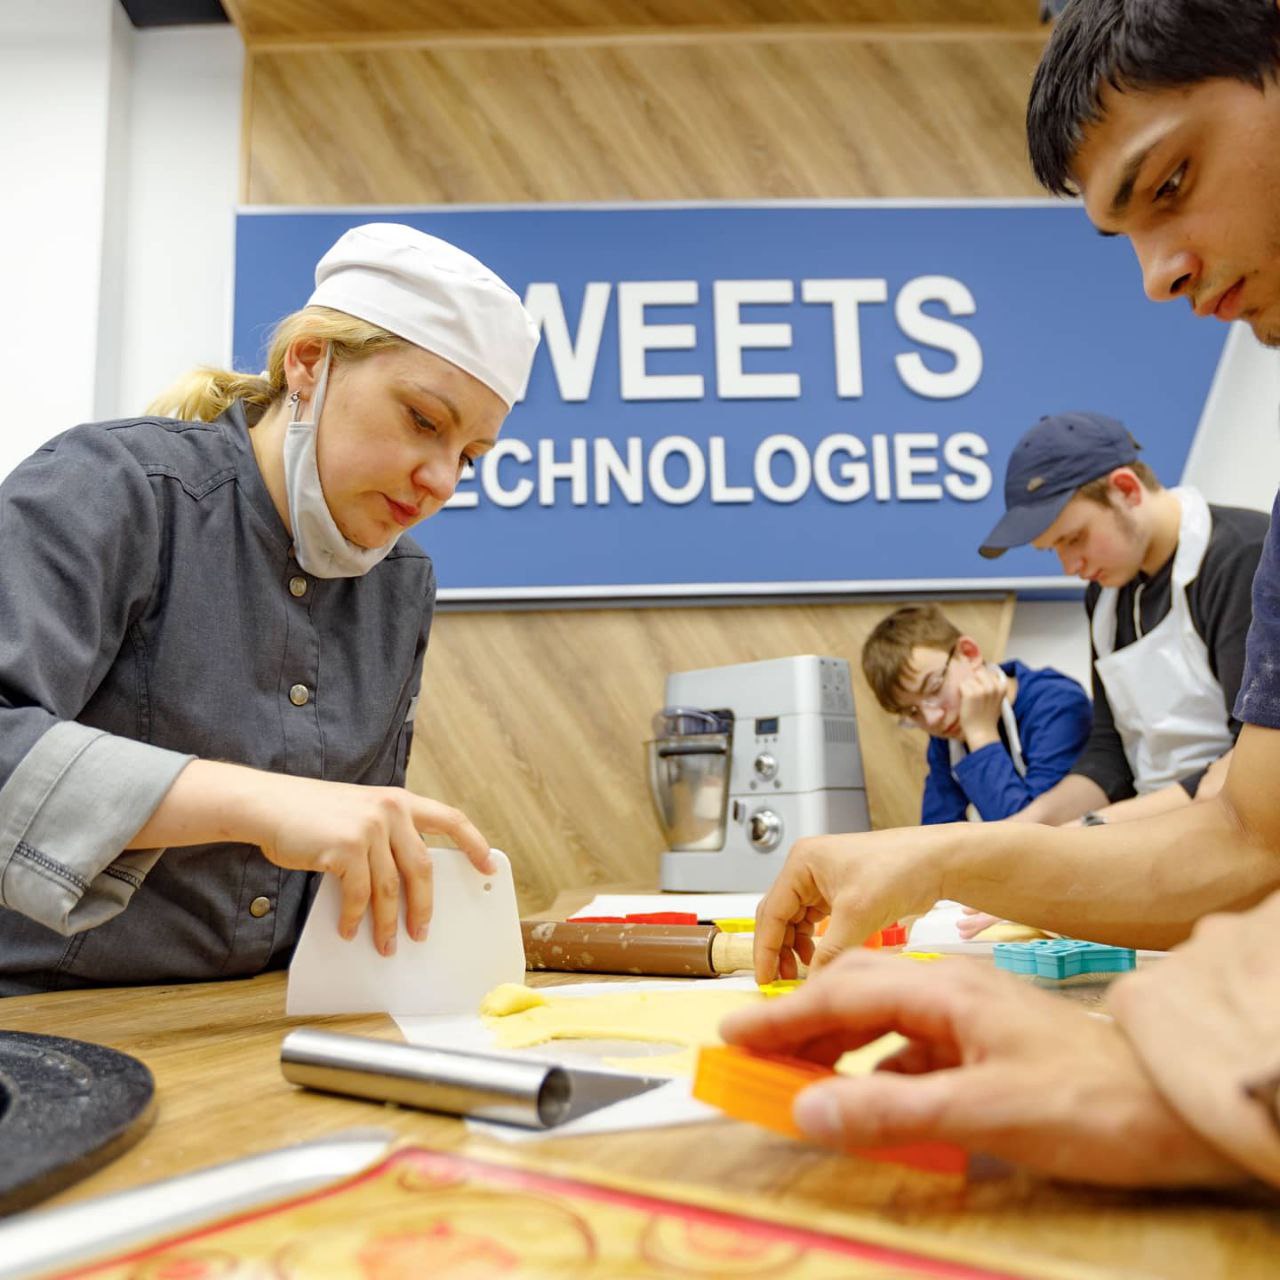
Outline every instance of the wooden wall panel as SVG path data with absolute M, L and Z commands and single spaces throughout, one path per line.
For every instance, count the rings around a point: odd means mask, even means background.
M 799 197 L 1019 196 L 1036 193 L 1024 154 L 1023 105 L 1044 34 L 873 29 L 848 25 L 778 30 L 779 14 L 817 24 L 830 15 L 917 17 L 944 9 L 948 24 L 1011 11 L 1012 1 L 807 0 L 803 7 L 757 0 L 492 0 L 409 0 L 399 5 L 338 0 L 236 0 L 240 29 L 281 39 L 250 40 L 246 71 L 243 197 L 251 203 L 305 205 Z M 544 907 L 561 888 L 654 878 L 662 840 L 648 798 L 642 745 L 669 671 L 806 652 L 835 653 L 856 661 L 864 636 L 891 603 L 866 603 L 441 613 L 433 636 L 410 776 L 414 789 L 461 805 L 495 843 L 513 852 L 524 908 Z M 880 826 L 916 820 L 924 740 L 900 731 L 874 705 L 858 675 L 856 692 L 873 819 Z M 987 600 L 946 606 L 994 657 L 1002 652 L 1012 604 Z M 348 39 L 358 21 L 366 33 L 436 26 L 471 33 L 431 39 Z M 646 35 L 607 34 L 591 28 L 617 20 L 620 8 Z M 329 46 L 284 43 L 339 27 L 345 39 Z M 707 23 L 748 21 L 746 29 L 713 31 Z M 519 36 L 515 26 L 549 27 L 553 34 Z M 697 33 L 681 28 L 692 14 L 705 25 Z M 477 36 L 485 24 L 507 30 Z
M 275 39 L 335 40 L 390 35 L 487 31 L 577 31 L 618 29 L 645 30 L 819 24 L 971 25 L 982 28 L 1031 27 L 1037 23 L 1038 0 L 223 0 L 247 43 Z
M 653 714 L 662 706 L 665 676 L 670 672 L 809 652 L 849 658 L 853 671 L 859 733 L 874 826 L 902 825 L 918 821 L 926 738 L 903 728 L 877 706 L 857 663 L 865 637 L 893 602 L 439 614 L 434 625 L 409 772 L 412 789 L 463 807 L 492 842 L 512 855 L 523 910 L 542 910 L 562 888 L 623 881 L 656 882 L 658 857 L 665 845 L 649 799 L 644 748 Z M 1012 615 L 1012 600 L 950 601 L 947 614 L 992 656 L 1003 654 Z
M 259 51 L 250 56 L 245 199 L 263 204 L 419 203 L 794 197 L 1012 196 L 1038 194 L 1025 157 L 1023 107 L 1042 37 L 870 39 L 835 33 L 823 37 L 677 42 L 554 42 L 542 45 L 453 44 L 372 50 Z

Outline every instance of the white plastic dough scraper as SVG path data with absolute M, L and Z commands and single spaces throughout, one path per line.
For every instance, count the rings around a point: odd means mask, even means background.
M 288 1016 L 374 1012 L 423 1016 L 476 1012 L 483 995 L 499 984 L 524 981 L 525 964 L 518 911 L 509 859 L 500 850 L 491 850 L 494 872 L 481 874 L 460 850 L 433 847 L 433 914 L 426 939 L 418 943 L 407 934 L 402 912 L 395 954 L 384 958 L 375 948 L 369 912 L 362 919 L 355 938 L 347 942 L 338 933 L 341 893 L 336 876 L 324 875 L 301 936 L 289 972 L 286 1012 Z

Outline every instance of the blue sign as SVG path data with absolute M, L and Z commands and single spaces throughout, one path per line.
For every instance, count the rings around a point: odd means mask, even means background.
M 1224 344 L 1226 328 L 1194 320 L 1186 307 L 1153 307 L 1143 296 L 1139 270 L 1126 241 L 1098 238 L 1079 206 L 1060 202 L 822 204 L 245 211 L 237 219 L 234 350 L 237 368 L 260 369 L 271 325 L 306 301 L 315 263 L 346 228 L 373 220 L 400 220 L 451 241 L 488 263 L 523 296 L 543 331 L 527 397 L 511 413 L 498 445 L 443 511 L 413 532 L 435 560 L 442 597 L 456 599 L 793 593 L 1066 586 L 1055 557 L 1025 549 L 986 562 L 976 548 L 1002 512 L 1003 468 L 1014 441 L 1045 412 L 1090 408 L 1122 419 L 1144 446 L 1143 457 L 1168 484 L 1181 475 Z

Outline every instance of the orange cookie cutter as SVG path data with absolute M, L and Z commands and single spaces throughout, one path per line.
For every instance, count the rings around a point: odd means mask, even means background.
M 875 949 L 899 947 L 905 945 L 908 935 L 908 929 L 897 921 L 866 938 L 861 945 L 865 948 Z M 830 923 L 830 917 L 825 917 L 816 923 L 813 936 L 818 937 L 825 935 Z
M 714 1106 L 734 1118 L 753 1123 L 792 1138 L 806 1139 L 792 1118 L 794 1101 L 800 1090 L 837 1074 L 830 1068 L 798 1058 L 754 1053 L 734 1045 L 706 1046 L 699 1051 L 693 1085 L 693 1096 Z M 968 1155 L 961 1147 L 945 1142 L 928 1142 L 857 1150 L 856 1154 L 864 1158 L 903 1165 L 935 1173 L 963 1176 L 967 1171 Z

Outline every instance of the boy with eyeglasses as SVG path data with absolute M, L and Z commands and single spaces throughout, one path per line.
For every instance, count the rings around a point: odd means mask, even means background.
M 930 734 L 921 822 L 927 825 L 963 820 L 971 804 L 983 821 L 999 821 L 1023 810 L 1034 798 L 1056 785 L 1069 771 L 1088 739 L 1092 720 L 1090 701 L 1077 681 L 1051 668 L 1033 670 L 1014 660 L 998 666 L 986 662 L 976 641 L 960 632 L 936 604 L 913 604 L 900 608 L 877 624 L 861 652 L 863 672 L 880 705 L 905 723 Z

